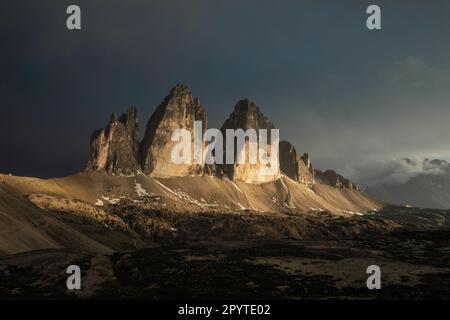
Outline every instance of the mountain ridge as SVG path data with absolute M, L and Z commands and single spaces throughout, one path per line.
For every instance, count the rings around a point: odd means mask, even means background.
M 0 253 L 14 253 L 51 248 L 64 248 L 106 254 L 114 251 L 146 246 L 154 240 L 195 239 L 218 236 L 224 238 L 243 237 L 262 239 L 279 239 L 283 238 L 306 239 L 323 233 L 318 225 L 320 216 L 349 218 L 377 212 L 383 205 L 358 189 L 349 181 L 333 171 L 321 172 L 313 168 L 308 154 L 300 156 L 289 142 L 281 142 L 277 174 L 265 180 L 258 177 L 261 167 L 252 164 L 210 165 L 205 163 L 176 165 L 169 163 L 170 150 L 173 146 L 169 133 L 179 127 L 192 131 L 195 120 L 204 121 L 202 129 L 206 129 L 207 113 L 185 85 L 177 85 L 166 97 L 149 120 L 144 138 L 139 142 L 137 109 L 131 107 L 120 117 L 112 116 L 105 128 L 94 131 L 90 141 L 90 157 L 85 170 L 73 175 L 60 178 L 43 179 L 0 174 L 0 219 L 6 232 L 0 238 Z M 245 127 L 257 130 L 276 128 L 256 105 L 248 100 L 240 100 L 221 129 Z M 16 229 L 17 235 L 9 236 Z
M 202 133 L 207 129 L 207 112 L 201 105 L 199 99 L 194 97 L 189 88 L 183 84 L 177 84 L 169 93 L 153 113 L 148 121 L 143 139 L 138 143 L 139 147 L 137 158 L 138 165 L 133 161 L 126 161 L 118 162 L 115 158 L 111 159 L 116 153 L 103 151 L 101 143 L 105 132 L 110 132 L 110 126 L 116 122 L 111 120 L 106 129 L 100 129 L 93 132 L 91 140 L 91 154 L 86 169 L 94 171 L 105 171 L 109 173 L 123 173 L 127 174 L 140 171 L 150 176 L 163 178 L 205 174 L 215 175 L 221 178 L 226 176 L 233 180 L 238 180 L 250 183 L 258 183 L 274 181 L 280 178 L 280 174 L 284 174 L 295 180 L 312 185 L 316 176 L 324 183 L 336 187 L 344 187 L 359 190 L 352 182 L 331 170 L 322 172 L 313 168 L 309 155 L 305 153 L 302 157 L 297 156 L 295 148 L 287 141 L 281 141 L 279 155 L 278 166 L 283 162 L 283 170 L 277 169 L 272 176 L 262 178 L 260 171 L 264 165 L 246 163 L 242 165 L 236 163 L 236 153 L 234 157 L 234 164 L 220 164 L 206 165 L 203 160 L 201 164 L 183 165 L 171 163 L 170 152 L 175 143 L 169 139 L 174 129 L 186 129 L 194 133 L 194 121 L 202 121 Z M 256 104 L 248 99 L 241 99 L 236 103 L 232 112 L 220 129 L 224 137 L 224 146 L 226 142 L 225 130 L 230 129 L 254 129 L 258 132 L 262 129 L 266 129 L 269 135 L 268 140 L 270 140 L 270 129 L 275 129 L 273 123 L 264 115 Z M 109 137 L 109 141 L 124 140 L 132 145 L 130 150 L 135 150 L 135 140 L 124 139 L 119 133 L 118 137 Z M 121 118 L 130 117 L 129 112 L 133 115 L 137 124 L 137 112 L 135 108 L 130 108 Z M 92 165 L 99 162 L 99 155 L 103 155 L 102 161 L 107 164 L 111 163 L 116 164 L 112 169 L 104 165 Z M 120 143 L 122 150 L 128 151 L 130 147 Z M 133 127 L 134 133 L 133 137 L 138 136 L 138 127 Z M 119 163 L 124 163 L 124 168 L 120 168 Z M 248 144 L 246 140 L 244 148 L 248 149 Z M 226 157 L 225 146 L 224 148 L 224 160 Z M 202 148 L 206 143 L 202 141 Z M 288 153 L 295 152 L 295 156 Z

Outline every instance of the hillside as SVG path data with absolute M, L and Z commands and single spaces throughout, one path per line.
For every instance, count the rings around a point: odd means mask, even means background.
M 135 245 L 143 245 L 146 241 L 136 228 L 131 227 L 124 219 L 112 214 L 114 208 L 126 202 L 136 208 L 144 208 L 157 212 L 161 211 L 184 215 L 202 212 L 206 212 L 232 216 L 239 215 L 263 215 L 284 218 L 287 212 L 291 215 L 318 215 L 323 212 L 333 212 L 341 216 L 349 216 L 379 209 L 380 204 L 356 190 L 340 190 L 318 183 L 310 189 L 284 176 L 279 180 L 269 183 L 254 185 L 206 176 L 159 179 L 151 178 L 141 174 L 131 177 L 121 177 L 89 172 L 84 172 L 73 176 L 48 180 L 42 179 L 0 175 L 0 210 L 1 216 L 0 253 L 14 253 L 47 248 L 57 248 L 66 247 L 93 252 L 105 253 Z M 160 226 L 170 235 L 173 225 Z M 146 222 L 141 220 L 139 229 L 145 228 Z M 280 228 L 284 227 L 281 221 Z

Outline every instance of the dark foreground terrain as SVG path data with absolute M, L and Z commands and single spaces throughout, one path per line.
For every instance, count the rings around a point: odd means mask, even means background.
M 150 299 L 349 299 L 450 299 L 450 231 L 442 231 L 393 232 L 382 236 L 365 239 L 313 241 L 212 241 L 194 242 L 190 244 L 176 243 L 132 251 L 117 252 L 109 256 L 82 254 L 66 249 L 54 249 L 7 256 L 0 259 L 0 299 L 24 299 L 28 298 L 49 299 L 101 298 Z M 68 291 L 66 287 L 66 267 L 71 264 L 79 265 L 82 271 L 82 291 Z M 382 273 L 382 290 L 368 290 L 366 286 L 366 268 L 373 264 L 380 265 Z

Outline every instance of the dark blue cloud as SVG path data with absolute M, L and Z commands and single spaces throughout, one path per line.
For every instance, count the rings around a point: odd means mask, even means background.
M 18 174 L 45 176 L 69 174 L 82 168 L 88 155 L 88 141 L 91 130 L 103 126 L 112 112 L 120 113 L 130 104 L 138 107 L 143 125 L 171 87 L 180 81 L 189 85 L 209 113 L 210 124 L 217 127 L 227 117 L 236 101 L 245 97 L 254 100 L 281 130 L 281 135 L 294 143 L 301 152 L 309 151 L 318 167 L 331 167 L 345 171 L 348 166 L 364 163 L 368 158 L 382 158 L 398 153 L 445 153 L 450 129 L 442 129 L 450 116 L 448 87 L 450 77 L 448 1 L 377 1 L 382 9 L 382 31 L 368 31 L 365 27 L 365 8 L 373 1 L 269 1 L 265 0 L 227 1 L 122 1 L 114 0 L 44 1 L 4 0 L 0 5 L 1 42 L 0 61 L 0 151 L 0 171 Z M 74 2 L 82 7 L 82 31 L 70 32 L 65 27 L 65 8 Z

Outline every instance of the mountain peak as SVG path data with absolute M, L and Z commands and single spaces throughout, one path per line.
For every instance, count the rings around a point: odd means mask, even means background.
M 207 120 L 207 116 L 206 112 L 201 105 L 199 99 L 193 97 L 192 93 L 186 85 L 182 84 L 178 84 L 171 90 L 169 94 L 157 108 L 148 122 L 145 135 L 140 145 L 140 161 L 143 172 L 152 176 L 165 177 L 184 176 L 199 173 L 203 170 L 203 164 L 174 164 L 171 160 L 171 151 L 176 143 L 170 139 L 172 134 L 176 129 L 185 129 L 193 133 L 195 121 L 202 121 L 202 130 L 206 130 Z
M 267 141 L 270 145 L 272 139 L 270 130 L 276 128 L 267 117 L 263 115 L 258 106 L 253 102 L 247 99 L 237 101 L 233 111 L 223 124 L 220 130 L 224 133 L 227 129 L 241 129 L 245 131 L 249 129 L 255 129 L 258 134 L 260 129 L 267 129 Z M 279 178 L 279 173 L 278 160 L 277 162 L 277 166 L 272 174 L 263 174 L 267 168 L 263 163 L 253 164 L 248 163 L 242 164 L 227 164 L 222 166 L 225 174 L 232 179 L 243 181 L 250 183 L 258 183 L 272 181 Z M 248 153 L 249 143 L 249 141 L 245 141 L 244 152 Z M 227 145 L 226 136 L 228 135 L 224 134 L 224 145 Z M 234 158 L 236 159 L 238 152 L 237 148 L 235 151 Z M 259 141 L 256 148 L 260 148 Z
M 244 130 L 251 129 L 269 129 L 275 129 L 275 127 L 271 121 L 261 112 L 259 107 L 253 102 L 247 99 L 243 99 L 245 100 L 240 100 L 236 103 L 233 111 L 228 118 L 224 123 L 222 127 L 222 131 L 226 129 L 236 129 L 240 128 Z
M 89 161 L 87 165 L 87 170 L 101 171 L 105 171 L 109 173 L 120 174 L 127 174 L 134 173 L 139 169 L 138 158 L 138 118 L 136 108 L 131 107 L 117 119 L 116 115 L 113 113 L 108 124 L 105 129 L 100 129 L 93 132 L 91 136 L 90 149 L 91 149 Z
M 322 183 L 329 185 L 335 188 L 342 189 L 346 188 L 348 189 L 352 189 L 358 191 L 359 191 L 359 188 L 352 182 L 348 179 L 337 173 L 333 170 L 327 170 L 323 172 L 323 171 L 315 169 L 314 172 L 315 173 L 315 177 L 319 179 Z
M 188 96 L 192 97 L 192 92 L 187 85 L 180 83 L 178 84 L 170 90 L 168 97 L 175 97 Z
M 118 120 L 122 123 L 125 124 L 131 121 L 137 121 L 137 108 L 135 107 L 129 107 L 124 114 L 121 115 Z
M 305 185 L 310 186 L 314 185 L 314 170 L 312 167 L 308 154 L 305 154 L 300 158 L 295 148 L 292 144 L 287 141 L 282 140 L 279 145 L 279 154 L 280 170 L 288 177 Z
M 259 107 L 252 101 L 251 101 L 248 99 L 242 99 L 237 102 L 234 109 L 237 112 L 253 112 L 260 113 Z
M 290 142 L 282 141 L 279 145 L 279 152 L 272 171 L 267 172 L 267 164 L 259 163 L 237 163 L 238 149 L 234 150 L 234 163 L 214 165 L 206 165 L 203 158 L 192 163 L 175 164 L 171 159 L 172 149 L 178 143 L 170 139 L 175 129 L 184 129 L 194 134 L 194 126 L 196 121 L 202 121 L 202 133 L 207 129 L 207 115 L 200 102 L 186 85 L 181 83 L 173 87 L 160 105 L 155 110 L 147 124 L 145 135 L 141 142 L 139 140 L 137 108 L 133 107 L 128 108 L 126 112 L 119 117 L 113 114 L 106 128 L 95 131 L 91 138 L 91 151 L 87 169 L 95 171 L 103 171 L 116 174 L 129 174 L 141 170 L 145 174 L 157 177 L 181 177 L 205 173 L 210 174 L 225 175 L 232 179 L 252 183 L 260 183 L 273 181 L 279 179 L 281 171 L 292 179 L 304 185 L 311 186 L 315 183 L 315 176 L 319 180 L 334 187 L 357 189 L 350 181 L 332 171 L 321 172 L 314 170 L 308 154 L 299 155 Z M 243 99 L 236 103 L 232 112 L 222 125 L 221 130 L 224 135 L 224 146 L 226 146 L 226 129 L 241 130 L 255 129 L 257 137 L 257 149 L 260 148 L 259 130 L 266 130 L 268 146 L 264 145 L 268 157 L 273 153 L 271 147 L 274 124 L 261 111 L 254 101 Z M 248 153 L 250 141 L 246 138 L 243 152 L 247 162 L 249 157 Z M 195 135 L 191 135 L 191 145 L 195 144 Z M 223 153 L 226 158 L 226 148 L 224 148 Z

